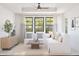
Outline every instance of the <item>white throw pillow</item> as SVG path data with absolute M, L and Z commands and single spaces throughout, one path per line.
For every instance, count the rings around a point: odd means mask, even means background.
M 45 34 L 45 37 L 48 38 L 51 36 L 49 34 Z

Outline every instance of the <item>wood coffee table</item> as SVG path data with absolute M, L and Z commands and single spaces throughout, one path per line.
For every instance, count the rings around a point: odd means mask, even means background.
M 40 47 L 39 46 L 39 42 L 32 42 L 31 44 L 31 48 L 34 49 L 39 49 Z

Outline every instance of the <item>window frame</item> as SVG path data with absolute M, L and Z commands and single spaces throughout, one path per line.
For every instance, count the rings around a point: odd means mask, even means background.
M 32 25 L 25 25 L 25 31 L 28 32 L 33 32 L 33 17 L 25 17 L 25 19 L 28 18 L 32 18 Z M 27 26 L 32 26 L 32 31 L 27 31 Z
M 52 25 L 47 25 L 47 23 L 46 22 L 49 22 L 47 21 L 46 21 L 47 19 L 46 18 L 53 18 L 54 20 L 54 17 L 45 17 L 45 26 L 45 33 L 49 33 L 46 31 L 47 26 L 50 26 L 48 27 L 52 26 L 53 27 L 53 22 Z M 53 30 L 53 29 L 52 27 L 52 30 L 50 29 L 52 32 Z
M 35 33 L 35 26 L 36 26 L 35 23 L 35 18 L 43 18 L 43 31 L 36 31 L 37 32 L 42 32 L 46 33 L 46 26 L 50 26 L 50 25 L 46 25 L 46 18 L 53 18 L 55 21 L 56 22 L 56 20 L 54 16 L 26 16 L 23 18 L 32 18 L 32 32 Z M 52 24 L 51 26 L 55 26 L 57 27 L 56 23 L 55 25 Z M 54 27 L 52 27 L 52 32 L 53 30 L 53 28 Z M 55 31 L 57 28 L 54 29 Z M 28 32 L 27 30 L 26 32 Z M 25 28 L 26 28 L 26 27 L 25 26 Z
M 39 32 L 44 32 L 44 17 L 34 17 L 34 27 L 34 33 Z M 43 27 L 43 31 L 36 31 L 36 27 L 35 29 L 36 26 L 39 26 L 35 24 L 36 21 L 35 20 L 37 18 L 43 18 L 43 25 L 42 23 Z M 39 27 L 40 26 L 41 26 L 40 24 Z

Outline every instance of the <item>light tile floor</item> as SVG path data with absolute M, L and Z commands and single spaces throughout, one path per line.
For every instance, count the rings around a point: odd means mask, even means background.
M 10 55 L 14 56 L 12 55 L 21 56 L 42 56 L 55 55 L 79 55 L 79 52 L 73 49 L 71 49 L 71 53 L 69 54 L 60 54 L 62 53 L 58 54 L 50 53 L 49 55 L 48 50 L 44 45 L 40 45 L 40 49 L 32 49 L 31 50 L 30 45 L 26 45 L 22 43 L 19 44 L 11 49 L 12 50 L 4 50 L 0 51 L 0 55 Z

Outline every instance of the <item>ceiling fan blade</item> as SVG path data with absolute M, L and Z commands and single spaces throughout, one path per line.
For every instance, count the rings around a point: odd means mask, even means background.
M 50 9 L 47 7 L 41 7 L 41 9 Z
M 41 8 L 40 3 L 38 3 L 37 9 L 48 9 L 48 7 L 42 7 Z

